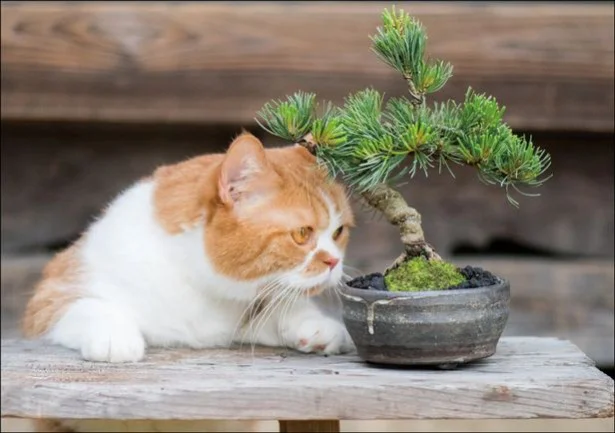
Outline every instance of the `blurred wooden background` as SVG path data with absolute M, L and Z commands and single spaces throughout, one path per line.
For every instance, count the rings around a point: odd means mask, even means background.
M 263 103 L 300 89 L 337 102 L 351 92 L 371 85 L 391 96 L 406 93 L 404 82 L 370 52 L 368 35 L 374 32 L 386 2 L 129 2 L 4 2 L 1 7 L 1 97 L 2 335 L 16 333 L 15 325 L 27 294 L 49 255 L 73 241 L 115 194 L 157 166 L 203 153 L 223 150 L 244 126 L 272 145 L 282 144 L 259 130 L 252 119 Z M 614 82 L 613 3 L 587 3 L 397 2 L 399 6 L 420 19 L 429 31 L 428 54 L 452 62 L 455 76 L 435 99 L 462 98 L 468 86 L 494 95 L 507 109 L 506 119 L 517 132 L 532 134 L 535 143 L 552 153 L 554 177 L 541 189 L 539 198 L 521 198 L 520 210 L 509 206 L 501 189 L 482 185 L 471 170 L 459 169 L 455 180 L 447 174 L 419 177 L 402 188 L 407 199 L 422 212 L 427 237 L 446 257 L 461 264 L 479 264 L 511 280 L 513 310 L 506 333 L 510 335 L 554 335 L 573 340 L 605 369 L 613 368 L 613 238 Z M 360 224 L 353 235 L 348 264 L 365 272 L 380 270 L 399 253 L 397 232 L 356 205 Z

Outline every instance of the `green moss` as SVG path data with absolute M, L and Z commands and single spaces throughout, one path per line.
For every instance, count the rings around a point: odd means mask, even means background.
M 390 291 L 410 291 L 414 292 L 419 291 L 441 290 L 462 283 L 466 278 L 460 273 L 455 265 L 442 261 L 428 261 L 423 257 L 419 257 L 408 261 L 391 271 L 385 275 L 385 283 Z

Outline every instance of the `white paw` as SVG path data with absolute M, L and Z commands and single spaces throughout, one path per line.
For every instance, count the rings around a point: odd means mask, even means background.
M 307 353 L 317 353 L 331 355 L 349 352 L 355 348 L 344 324 L 328 317 L 314 317 L 307 319 L 300 323 L 297 329 L 296 336 L 295 348 L 300 351 Z
M 93 361 L 118 363 L 125 362 L 135 362 L 140 360 L 144 357 L 145 349 L 145 341 L 138 329 L 129 327 L 122 328 L 116 327 L 101 327 L 91 334 L 82 346 L 81 351 L 84 360 Z

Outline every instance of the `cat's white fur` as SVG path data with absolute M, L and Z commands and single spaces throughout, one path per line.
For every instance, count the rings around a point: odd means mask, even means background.
M 249 304 L 263 287 L 276 282 L 279 294 L 283 289 L 288 297 L 293 292 L 297 299 L 290 309 L 278 308 L 255 336 L 246 335 L 252 343 L 276 346 L 286 346 L 306 352 L 320 351 L 331 355 L 353 349 L 352 342 L 341 320 L 338 306 L 328 310 L 338 314 L 328 314 L 322 302 L 339 302 L 334 296 L 309 298 L 296 295 L 303 290 L 322 284 L 333 286 L 341 280 L 343 253 L 330 238 L 341 222 L 328 197 L 330 226 L 320 236 L 317 247 L 340 259 L 340 263 L 332 270 L 308 279 L 301 275 L 302 267 L 307 266 L 316 249 L 306 259 L 302 266 L 291 271 L 256 281 L 242 282 L 228 278 L 216 272 L 208 258 L 204 243 L 204 224 L 199 223 L 176 235 L 168 234 L 154 218 L 153 181 L 149 180 L 137 183 L 118 196 L 99 219 L 90 226 L 79 249 L 80 274 L 79 283 L 80 299 L 70 305 L 45 336 L 51 341 L 80 351 L 85 359 L 95 361 L 126 362 L 142 360 L 147 346 L 188 346 L 194 348 L 225 347 L 241 336 L 238 325 Z

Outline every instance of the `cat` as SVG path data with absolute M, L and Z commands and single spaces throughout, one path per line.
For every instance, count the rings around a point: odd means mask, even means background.
M 40 338 L 79 352 L 84 360 L 117 363 L 142 361 L 148 347 L 186 346 L 195 349 L 222 347 L 245 342 L 267 346 L 286 347 L 302 352 L 331 355 L 353 351 L 354 345 L 341 319 L 341 305 L 334 293 L 343 278 L 343 262 L 354 218 L 345 187 L 331 178 L 308 150 L 299 144 L 267 149 L 257 137 L 243 130 L 223 153 L 209 154 L 160 167 L 119 194 L 76 242 L 55 256 L 45 267 L 41 278 L 27 304 L 22 322 L 23 334 L 29 338 Z

